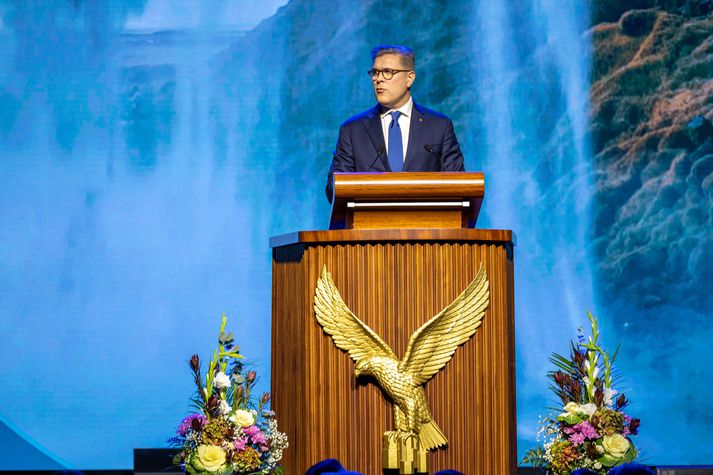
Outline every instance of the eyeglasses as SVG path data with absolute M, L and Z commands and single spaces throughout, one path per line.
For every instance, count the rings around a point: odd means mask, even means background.
M 394 74 L 402 72 L 410 72 L 413 70 L 406 70 L 384 69 L 371 69 L 367 71 L 370 78 L 374 80 L 378 78 L 379 74 L 381 74 L 385 80 L 389 80 L 393 78 Z

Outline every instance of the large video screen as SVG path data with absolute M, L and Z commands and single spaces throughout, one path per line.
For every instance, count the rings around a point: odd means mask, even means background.
M 451 116 L 470 171 L 484 170 L 488 187 L 478 227 L 514 230 L 515 236 L 518 457 L 537 444 L 538 419 L 553 405 L 546 378 L 550 352 L 563 353 L 590 311 L 599 317 L 606 346 L 622 344 L 617 362 L 632 414 L 642 419 L 638 444 L 650 464 L 709 464 L 713 451 L 706 436 L 713 424 L 711 352 L 713 281 L 713 94 L 710 14 L 692 9 L 628 9 L 625 2 L 563 2 L 554 0 L 352 1 L 300 0 L 230 1 L 139 0 L 99 1 L 0 2 L 0 344 L 0 469 L 131 469 L 134 447 L 164 447 L 187 410 L 193 386 L 186 361 L 193 353 L 210 354 L 222 312 L 265 390 L 270 387 L 271 236 L 297 230 L 326 229 L 330 209 L 323 190 L 341 122 L 373 105 L 370 48 L 383 43 L 407 44 L 417 51 L 413 100 Z M 636 2 L 637 7 L 658 6 L 653 0 Z

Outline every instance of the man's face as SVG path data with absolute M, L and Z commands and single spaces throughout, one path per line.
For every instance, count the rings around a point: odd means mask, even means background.
M 375 98 L 381 105 L 389 109 L 401 107 L 409 100 L 410 96 L 409 88 L 415 79 L 415 72 L 413 71 L 395 73 L 391 79 L 385 79 L 383 74 L 378 74 L 376 78 L 372 78 Z M 385 54 L 375 58 L 372 68 L 376 70 L 382 70 L 386 69 L 395 70 L 400 70 L 409 69 L 401 62 L 401 56 L 397 54 Z

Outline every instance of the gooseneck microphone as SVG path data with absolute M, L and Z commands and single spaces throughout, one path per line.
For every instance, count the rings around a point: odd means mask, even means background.
M 380 147 L 382 148 L 377 149 L 377 154 L 376 156 L 369 167 L 368 170 L 371 170 L 374 165 L 376 162 L 381 156 L 385 151 L 384 147 Z
M 424 144 L 424 149 L 430 153 L 434 154 L 438 159 L 441 165 L 441 171 L 447 171 L 446 168 L 445 164 L 440 154 L 436 153 L 436 152 L 430 144 Z

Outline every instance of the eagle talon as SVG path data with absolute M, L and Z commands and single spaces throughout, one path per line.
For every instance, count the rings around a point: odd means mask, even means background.
M 402 439 L 405 443 L 406 442 L 414 441 L 414 445 L 418 444 L 419 439 L 419 435 L 415 432 L 414 431 L 410 431 L 402 434 Z

